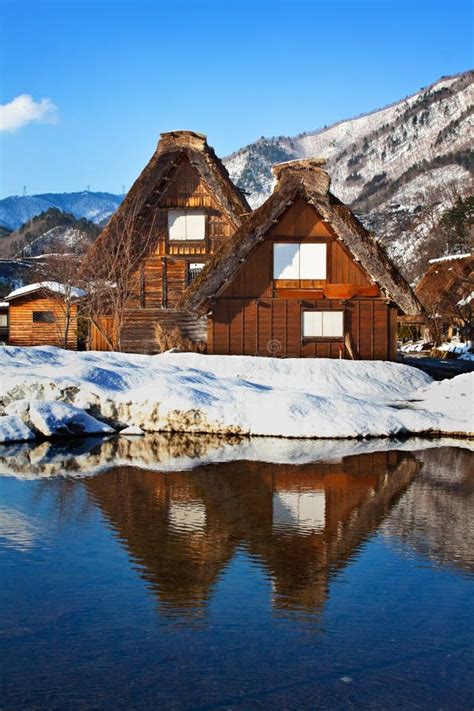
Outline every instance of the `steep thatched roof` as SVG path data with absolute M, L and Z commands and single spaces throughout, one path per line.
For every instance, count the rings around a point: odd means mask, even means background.
M 461 301 L 469 297 L 474 290 L 474 257 L 471 253 L 462 255 L 455 255 L 431 261 L 429 266 L 416 288 L 416 295 L 430 315 L 439 314 L 448 316 L 456 314 L 456 305 Z
M 207 142 L 205 135 L 191 131 L 179 130 L 162 133 L 155 152 L 151 159 L 133 185 L 118 209 L 111 218 L 89 251 L 88 258 L 93 257 L 98 247 L 113 241 L 115 233 L 120 231 L 124 225 L 138 224 L 136 228 L 139 232 L 140 227 L 139 222 L 143 213 L 151 204 L 157 205 L 161 196 L 165 193 L 173 173 L 182 161 L 183 157 L 187 158 L 215 196 L 224 213 L 237 228 L 243 214 L 251 210 L 242 192 L 233 184 L 225 167 Z
M 274 169 L 278 182 L 273 193 L 264 204 L 248 216 L 234 235 L 211 260 L 198 278 L 190 285 L 183 298 L 183 306 L 200 313 L 208 309 L 213 298 L 217 296 L 226 283 L 235 276 L 242 262 L 246 260 L 254 248 L 264 239 L 267 232 L 292 202 L 299 197 L 315 208 L 323 220 L 330 225 L 335 234 L 384 293 L 406 314 L 418 314 L 424 312 L 422 307 L 409 285 L 389 259 L 380 245 L 345 205 L 329 192 L 330 177 L 321 167 L 326 162 L 321 159 L 307 159 L 278 164 Z

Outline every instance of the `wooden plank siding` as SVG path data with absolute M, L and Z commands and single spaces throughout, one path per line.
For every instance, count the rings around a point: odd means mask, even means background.
M 90 323 L 89 328 L 89 350 L 96 351 L 110 351 L 109 341 L 112 340 L 114 335 L 113 330 L 113 317 L 101 315 L 97 320 L 97 325 L 94 323 Z
M 35 346 L 50 345 L 64 347 L 64 338 L 65 316 L 63 307 L 54 296 L 35 294 L 29 294 L 22 297 L 16 298 L 10 302 L 9 313 L 9 344 L 13 346 Z M 71 305 L 71 318 L 68 335 L 67 348 L 73 350 L 77 350 L 77 305 Z M 52 312 L 54 316 L 54 322 L 50 323 L 33 322 L 33 312 Z
M 350 301 L 330 300 L 240 299 L 218 299 L 208 323 L 208 352 L 214 354 L 271 356 L 284 357 L 302 357 L 351 358 L 344 339 L 302 339 L 302 310 L 344 310 L 345 333 L 350 335 L 356 357 L 362 359 L 396 360 L 396 327 L 397 310 L 382 300 L 367 301 L 358 299 Z
M 313 207 L 299 199 L 289 207 L 250 255 L 234 277 L 215 298 L 208 324 L 208 352 L 218 354 L 240 354 L 285 357 L 311 357 L 377 359 L 396 359 L 396 331 L 397 309 L 384 298 L 378 287 L 334 234 L 330 226 L 323 222 Z M 276 242 L 323 242 L 327 244 L 327 279 L 315 282 L 293 280 L 273 281 L 273 246 Z M 342 310 L 344 314 L 344 338 L 302 339 L 302 313 L 305 309 L 316 310 Z
M 177 324 L 183 336 L 197 343 L 206 342 L 206 317 L 197 318 L 188 312 L 162 308 L 160 309 L 138 309 L 130 310 L 127 316 L 127 321 L 122 330 L 121 338 L 122 342 L 122 349 L 126 352 L 152 354 L 157 353 L 157 345 L 155 337 L 155 328 L 158 323 L 165 327 L 171 328 Z

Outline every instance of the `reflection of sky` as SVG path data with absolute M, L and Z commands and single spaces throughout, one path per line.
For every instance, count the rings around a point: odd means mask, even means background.
M 279 492 L 273 494 L 273 528 L 295 527 L 300 531 L 304 532 L 317 531 L 323 531 L 325 524 L 325 492 L 323 491 L 301 492 Z
M 170 503 L 169 514 L 169 523 L 170 527 L 179 530 L 184 529 L 188 531 L 203 531 L 206 523 L 206 507 L 200 502 L 196 501 L 176 502 Z
M 26 551 L 34 547 L 38 534 L 37 528 L 26 515 L 13 509 L 2 507 L 0 510 L 0 539 L 3 545 L 21 552 Z

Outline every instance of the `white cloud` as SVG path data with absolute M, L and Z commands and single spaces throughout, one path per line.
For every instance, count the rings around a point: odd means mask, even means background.
M 12 101 L 6 104 L 0 105 L 0 132 L 13 132 L 32 122 L 53 123 L 57 120 L 57 106 L 48 98 L 44 98 L 36 102 L 30 94 L 22 94 L 13 99 Z

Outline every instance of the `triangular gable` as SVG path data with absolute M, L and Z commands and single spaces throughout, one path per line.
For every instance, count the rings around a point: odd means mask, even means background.
M 311 161 L 301 161 L 292 169 L 281 171 L 280 179 L 273 193 L 264 204 L 247 217 L 232 239 L 214 256 L 198 279 L 189 287 L 183 298 L 182 306 L 201 313 L 208 309 L 213 298 L 217 296 L 226 283 L 230 282 L 256 246 L 265 239 L 268 232 L 283 216 L 287 208 L 299 197 L 314 207 L 323 220 L 330 226 L 332 231 L 372 280 L 405 314 L 421 314 L 423 309 L 409 285 L 391 262 L 380 245 L 371 234 L 367 232 L 351 211 L 329 192 L 329 176 L 320 167 L 320 160 L 314 166 Z
M 245 198 L 232 182 L 226 169 L 211 147 L 207 143 L 205 136 L 191 131 L 175 131 L 162 134 L 157 149 L 149 162 L 135 182 L 118 209 L 111 218 L 89 251 L 88 258 L 92 257 L 99 246 L 114 240 L 114 234 L 128 224 L 136 224 L 136 230 L 141 227 L 150 206 L 159 204 L 183 163 L 187 160 L 203 182 L 207 190 L 211 191 L 226 217 L 237 227 L 240 223 L 243 215 L 251 210 Z

